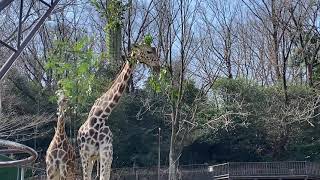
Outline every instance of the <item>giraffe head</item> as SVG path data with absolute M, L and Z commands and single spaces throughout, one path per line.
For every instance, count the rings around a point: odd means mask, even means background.
M 68 105 L 68 98 L 64 95 L 63 91 L 60 90 L 59 89 L 56 93 L 58 97 L 58 102 L 57 100 L 58 106 L 59 111 L 65 111 L 67 109 Z
M 155 70 L 160 70 L 160 63 L 159 59 L 157 55 L 156 48 L 148 45 L 146 44 L 143 44 L 139 45 L 135 45 L 132 50 L 132 52 L 130 58 L 133 60 L 146 65 L 151 68 Z

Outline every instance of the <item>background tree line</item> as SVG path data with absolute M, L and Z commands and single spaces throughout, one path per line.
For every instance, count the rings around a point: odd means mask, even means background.
M 175 179 L 179 164 L 200 163 L 217 163 L 229 161 L 302 160 L 319 160 L 319 131 L 319 67 L 320 33 L 319 24 L 320 2 L 313 0 L 302 1 L 296 0 L 259 0 L 225 1 L 215 0 L 145 1 L 96 0 L 90 1 L 63 1 L 26 49 L 6 78 L 1 83 L 0 94 L 1 132 L 1 137 L 25 143 L 36 148 L 43 156 L 54 131 L 56 106 L 54 92 L 60 88 L 65 89 L 71 100 L 70 120 L 67 125 L 69 136 L 74 139 L 77 129 L 85 119 L 93 102 L 108 86 L 119 70 L 125 56 L 129 54 L 133 45 L 143 41 L 145 37 L 153 36 L 152 45 L 157 47 L 163 68 L 157 77 L 140 65 L 131 78 L 127 94 L 110 119 L 110 125 L 114 133 L 115 153 L 113 167 L 144 166 L 152 166 L 157 164 L 157 146 L 158 127 L 162 128 L 161 147 L 161 165 L 169 165 L 170 179 Z M 0 32 L 2 38 L 14 41 L 15 35 L 6 33 L 18 7 L 14 3 L 2 12 Z M 27 31 L 36 17 L 40 6 L 34 3 L 30 14 L 26 14 L 24 31 Z M 0 48 L 2 64 L 9 53 Z

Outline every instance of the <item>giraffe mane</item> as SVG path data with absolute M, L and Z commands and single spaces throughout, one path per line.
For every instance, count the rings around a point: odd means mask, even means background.
M 120 72 L 119 70 L 116 76 L 115 77 L 117 78 L 115 78 L 105 87 L 105 91 L 109 90 L 116 81 L 119 75 L 120 75 L 124 68 L 126 64 L 126 62 L 124 63 L 123 64 L 120 70 Z

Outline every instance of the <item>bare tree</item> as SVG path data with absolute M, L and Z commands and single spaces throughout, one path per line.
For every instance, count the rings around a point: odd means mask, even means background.
M 8 139 L 13 140 L 17 142 L 23 142 L 40 137 L 44 136 L 44 135 L 49 133 L 53 129 L 44 129 L 44 127 L 42 133 L 37 132 L 35 133 L 34 129 L 43 127 L 51 122 L 53 122 L 55 118 L 53 115 L 46 114 L 38 115 L 26 115 L 20 116 L 22 115 L 7 114 L 3 114 L 0 119 L 1 123 L 0 132 L 0 138 L 3 139 Z
M 235 30 L 236 26 L 236 16 L 239 12 L 240 8 L 239 10 L 237 3 L 233 3 L 226 1 L 207 1 L 204 6 L 202 10 L 202 18 L 206 28 L 206 33 L 208 33 L 208 37 L 211 42 L 210 47 L 211 51 L 213 51 L 217 59 L 224 62 L 225 72 L 226 76 L 231 79 L 233 78 L 232 61 L 233 57 L 232 54 L 233 48 L 236 38 Z
M 179 177 L 177 173 L 179 165 L 179 161 L 183 148 L 191 143 L 194 137 L 193 133 L 199 128 L 198 115 L 202 110 L 202 108 L 206 102 L 206 97 L 216 78 L 213 78 L 220 72 L 219 68 L 214 67 L 207 62 L 211 56 L 202 57 L 207 51 L 208 46 L 204 47 L 208 41 L 203 40 L 200 35 L 202 33 L 196 33 L 195 26 L 197 22 L 199 11 L 199 1 L 188 1 L 181 0 L 177 4 L 172 1 L 168 3 L 158 3 L 156 7 L 156 25 L 158 29 L 158 39 L 159 53 L 167 70 L 168 86 L 170 88 L 165 88 L 163 93 L 166 99 L 164 105 L 161 109 L 161 113 L 171 126 L 169 157 L 169 180 L 175 180 Z M 190 90 L 197 94 L 193 97 L 188 97 Z M 197 85 L 191 83 L 195 81 Z M 191 99 L 191 101 L 186 101 L 186 99 Z

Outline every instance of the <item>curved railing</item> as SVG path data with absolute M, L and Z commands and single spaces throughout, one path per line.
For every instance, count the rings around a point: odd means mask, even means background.
M 0 168 L 3 167 L 8 167 L 21 166 L 29 164 L 33 162 L 37 159 L 38 155 L 36 151 L 29 147 L 15 142 L 4 140 L 0 140 L 0 147 L 5 147 L 10 148 L 12 149 L 1 149 L 0 152 L 1 154 L 16 153 L 26 153 L 30 155 L 29 157 L 20 160 L 4 161 L 0 161 Z
M 27 146 L 23 145 L 19 143 L 14 142 L 0 139 L 0 153 L 1 155 L 8 154 L 28 154 L 29 156 L 25 158 L 17 160 L 1 161 L 0 162 L 0 168 L 11 167 L 19 167 L 18 170 L 17 175 L 17 179 L 18 179 L 19 175 L 21 180 L 25 179 L 24 178 L 25 172 L 25 168 L 36 160 L 38 156 L 37 152 L 33 149 Z

